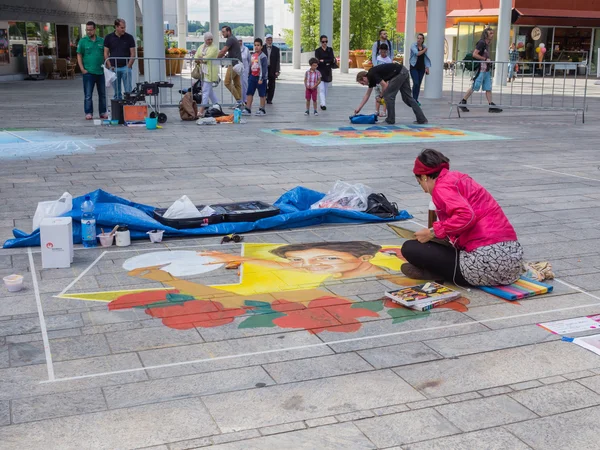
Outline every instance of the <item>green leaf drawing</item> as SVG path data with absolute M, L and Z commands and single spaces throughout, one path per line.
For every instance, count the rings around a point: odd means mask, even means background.
M 285 316 L 285 313 L 276 312 L 265 314 L 257 314 L 249 317 L 240 324 L 237 328 L 260 328 L 267 327 L 271 328 L 277 326 L 272 322 L 277 318 Z
M 431 313 L 428 311 L 415 311 L 408 308 L 392 308 L 386 312 L 394 319 L 392 323 L 394 324 L 403 322 L 409 320 L 426 317 Z
M 376 312 L 382 311 L 384 307 L 383 305 L 383 301 L 379 300 L 374 300 L 376 301 L 356 302 L 352 304 L 351 308 L 359 308 L 371 310 L 371 311 Z

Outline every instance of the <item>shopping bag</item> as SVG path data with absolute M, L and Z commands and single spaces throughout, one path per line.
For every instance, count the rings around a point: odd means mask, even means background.
M 106 87 L 110 87 L 115 80 L 116 82 L 117 77 L 116 73 L 102 65 L 104 71 L 105 81 L 105 85 Z
M 58 200 L 39 202 L 34 215 L 32 223 L 32 230 L 38 229 L 42 220 L 46 218 L 58 217 L 72 210 L 72 195 L 66 191 Z

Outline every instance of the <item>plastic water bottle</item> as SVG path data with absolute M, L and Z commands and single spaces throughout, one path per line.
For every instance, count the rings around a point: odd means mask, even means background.
M 241 119 L 241 109 L 237 108 L 235 108 L 234 111 L 234 123 L 240 123 Z
M 96 229 L 96 220 L 93 213 L 94 209 L 94 204 L 90 197 L 85 195 L 85 199 L 81 206 L 82 215 L 81 220 L 82 243 L 84 247 L 88 248 L 97 246 Z

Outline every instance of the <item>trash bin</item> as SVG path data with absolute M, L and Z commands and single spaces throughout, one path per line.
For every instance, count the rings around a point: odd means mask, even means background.
M 577 67 L 577 72 L 578 76 L 581 75 L 586 75 L 587 67 L 587 65 L 585 64 L 579 64 Z
M 119 125 L 120 124 L 124 124 L 124 118 L 123 107 L 126 103 L 125 100 L 112 99 L 111 102 L 111 119 L 114 120 L 118 120 Z

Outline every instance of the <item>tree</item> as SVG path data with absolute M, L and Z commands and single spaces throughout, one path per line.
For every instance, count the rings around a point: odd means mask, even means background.
M 315 49 L 320 45 L 319 41 L 320 31 L 319 23 L 320 7 L 320 0 L 300 0 L 301 10 L 301 48 L 305 51 L 311 51 Z M 293 13 L 293 3 L 287 4 Z

